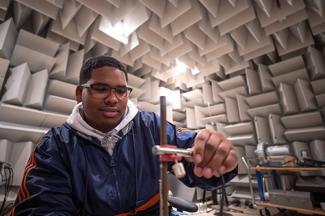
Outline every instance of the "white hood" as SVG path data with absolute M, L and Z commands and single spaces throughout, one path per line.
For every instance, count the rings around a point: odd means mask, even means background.
M 122 120 L 115 128 L 108 132 L 106 134 L 90 126 L 82 117 L 80 113 L 83 107 L 81 103 L 77 104 L 74 108 L 71 114 L 66 121 L 71 127 L 84 134 L 90 136 L 95 137 L 100 140 L 102 145 L 106 148 L 109 153 L 112 154 L 114 146 L 120 137 L 116 134 L 121 130 L 123 130 L 123 134 L 125 134 L 131 129 L 132 125 L 132 121 L 136 114 L 137 114 L 138 110 L 134 103 L 129 100 L 128 102 L 126 111 Z

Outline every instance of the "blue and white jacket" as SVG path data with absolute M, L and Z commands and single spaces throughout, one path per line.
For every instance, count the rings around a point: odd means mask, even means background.
M 156 114 L 148 112 L 140 112 L 129 102 L 126 117 L 127 121 L 121 124 L 108 136 L 86 126 L 81 117 L 79 111 L 82 105 L 77 105 L 67 122 L 60 126 L 51 129 L 41 140 L 32 154 L 26 166 L 24 175 L 14 207 L 10 214 L 19 216 L 26 215 L 58 216 L 69 215 L 135 215 L 157 215 L 159 210 L 159 177 L 160 173 L 158 156 L 152 155 L 152 147 L 160 142 L 159 131 L 160 119 Z M 181 181 L 191 187 L 196 186 L 207 189 L 213 189 L 221 184 L 221 180 L 216 177 L 210 179 L 200 178 L 194 175 L 192 162 L 183 161 L 187 174 Z M 190 148 L 197 133 L 190 131 L 179 132 L 173 124 L 168 123 L 167 128 L 168 144 L 175 145 L 179 148 Z M 232 179 L 237 173 L 237 169 L 224 175 L 225 181 Z

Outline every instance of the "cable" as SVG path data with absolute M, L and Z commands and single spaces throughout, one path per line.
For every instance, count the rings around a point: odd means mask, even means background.
M 8 210 L 8 205 L 6 208 L 5 205 L 6 201 L 9 194 L 11 185 L 12 185 L 13 179 L 13 169 L 12 169 L 10 164 L 5 162 L 1 162 L 1 171 L 0 173 L 2 181 L 2 182 L 6 183 L 4 185 L 4 196 L 1 207 L 0 208 L 0 216 L 1 216 L 5 215 L 7 208 Z
M 223 210 L 226 193 L 225 188 L 225 181 L 223 176 L 219 177 L 221 178 L 222 184 L 221 188 L 222 192 L 220 203 L 220 205 L 219 216 L 223 216 Z

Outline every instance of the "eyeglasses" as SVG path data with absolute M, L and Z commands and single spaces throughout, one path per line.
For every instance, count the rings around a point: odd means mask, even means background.
M 132 91 L 132 88 L 126 86 L 110 87 L 109 85 L 98 83 L 88 84 L 90 83 L 86 83 L 81 85 L 82 87 L 87 88 L 90 90 L 91 95 L 95 98 L 103 99 L 110 95 L 112 93 L 120 100 L 121 100 L 129 96 Z

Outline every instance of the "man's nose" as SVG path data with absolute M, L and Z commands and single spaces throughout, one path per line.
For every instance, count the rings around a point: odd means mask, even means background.
M 114 91 L 115 90 L 110 90 L 107 95 L 104 99 L 105 102 L 116 103 L 118 102 L 118 99 Z

